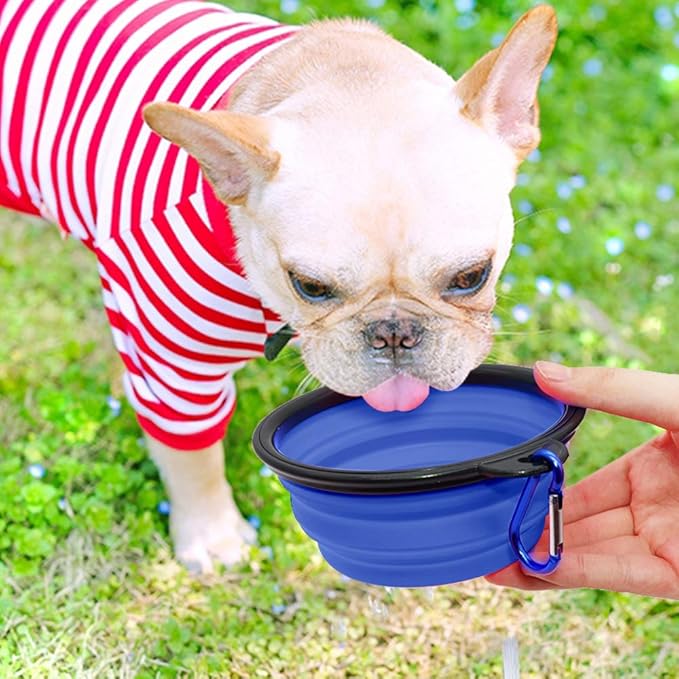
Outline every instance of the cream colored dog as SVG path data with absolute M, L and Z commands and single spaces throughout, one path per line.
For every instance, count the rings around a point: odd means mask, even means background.
M 537 89 L 557 37 L 556 19 L 550 6 L 538 6 L 522 17 L 499 47 L 486 54 L 458 81 L 368 22 L 322 21 L 301 29 L 295 38 L 258 64 L 239 83 L 226 111 L 202 113 L 159 102 L 146 107 L 144 117 L 153 130 L 184 148 L 198 160 L 220 199 L 229 205 L 241 259 L 251 283 L 266 303 L 299 332 L 304 361 L 314 377 L 343 394 L 362 395 L 375 409 L 413 409 L 427 397 L 429 387 L 452 390 L 486 357 L 492 342 L 491 315 L 495 300 L 494 286 L 510 252 L 514 225 L 509 197 L 519 164 L 539 143 Z M 191 457 L 152 442 L 152 451 L 166 481 L 174 509 L 173 533 L 179 557 L 209 567 L 210 555 L 231 563 L 241 547 L 234 526 L 241 521 L 224 480 L 221 444 Z
M 171 530 L 178 558 L 195 570 L 210 571 L 214 560 L 233 564 L 256 533 L 239 514 L 224 474 L 222 442 L 195 450 L 221 436 L 234 400 L 230 369 L 259 351 L 270 321 L 257 298 L 299 333 L 304 361 L 312 374 L 337 392 L 361 396 L 377 410 L 412 410 L 426 399 L 430 388 L 454 390 L 490 351 L 494 288 L 510 250 L 514 225 L 509 198 L 519 163 L 539 144 L 536 91 L 557 35 L 553 9 L 540 5 L 521 18 L 501 45 L 484 56 L 458 81 L 366 21 L 323 21 L 297 29 L 193 0 L 152 0 L 51 3 L 31 0 L 0 4 L 0 104 L 0 204 L 58 222 L 63 232 L 80 239 L 96 254 L 114 340 L 126 366 L 126 390 L 142 424 L 171 501 Z M 138 114 L 142 103 L 176 96 L 180 86 L 187 97 L 173 100 L 205 103 L 201 112 L 159 101 L 143 108 L 149 127 L 194 156 L 214 191 L 205 190 L 194 161 L 144 128 Z M 227 205 L 246 279 L 216 242 L 226 234 L 224 210 L 212 194 Z

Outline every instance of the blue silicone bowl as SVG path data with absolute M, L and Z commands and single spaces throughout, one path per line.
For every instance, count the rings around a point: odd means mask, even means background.
M 491 573 L 521 558 L 530 567 L 530 552 L 544 529 L 546 515 L 553 519 L 553 542 L 549 564 L 533 564 L 536 570 L 554 568 L 560 555 L 558 517 L 561 507 L 562 464 L 568 456 L 566 445 L 584 416 L 585 410 L 558 402 L 537 389 L 530 368 L 489 364 L 472 371 L 464 384 L 452 392 L 433 391 L 416 411 L 383 413 L 370 408 L 361 398 L 345 397 L 324 387 L 289 401 L 262 420 L 253 434 L 254 449 L 262 461 L 275 471 L 290 494 L 294 515 L 305 532 L 318 543 L 321 553 L 332 566 L 349 577 L 373 584 L 410 587 L 447 584 Z

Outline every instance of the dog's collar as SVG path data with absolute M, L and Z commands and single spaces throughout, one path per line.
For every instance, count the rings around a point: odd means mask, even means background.
M 276 358 L 284 347 L 290 340 L 294 336 L 295 332 L 288 324 L 286 324 L 273 334 L 267 337 L 264 343 L 264 355 L 267 360 L 271 361 Z

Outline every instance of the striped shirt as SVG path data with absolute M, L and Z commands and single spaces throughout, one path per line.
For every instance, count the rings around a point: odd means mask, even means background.
M 220 440 L 236 403 L 232 375 L 246 360 L 262 354 L 265 338 L 283 324 L 251 289 L 237 260 L 227 212 L 202 177 L 197 163 L 179 148 L 160 138 L 144 124 L 139 110 L 150 101 L 170 101 L 204 111 L 223 106 L 232 84 L 262 56 L 279 45 L 296 30 L 259 16 L 233 12 L 219 5 L 193 0 L 0 0 L 0 205 L 56 221 L 64 233 L 82 240 L 97 256 L 105 306 L 115 343 L 125 365 L 124 388 L 144 430 L 174 448 L 193 450 Z

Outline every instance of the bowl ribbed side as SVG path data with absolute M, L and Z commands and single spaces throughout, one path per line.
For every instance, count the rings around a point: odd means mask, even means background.
M 408 587 L 442 585 L 488 574 L 517 560 L 508 538 L 509 524 L 525 480 L 510 478 L 483 482 L 444 490 L 402 495 L 353 495 L 314 490 L 283 479 L 283 483 L 290 492 L 294 515 L 305 532 L 317 542 L 325 559 L 339 571 L 352 578 L 373 584 Z M 549 478 L 547 474 L 542 476 L 522 528 L 522 540 L 529 550 L 536 544 L 542 532 L 546 515 Z

